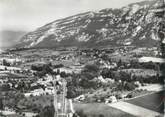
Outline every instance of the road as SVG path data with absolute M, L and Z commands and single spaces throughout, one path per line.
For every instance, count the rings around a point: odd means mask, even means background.
M 139 117 L 155 117 L 162 114 L 159 113 L 148 109 L 142 107 L 131 104 L 126 102 L 120 101 L 120 102 L 109 104 L 107 105 L 112 107 L 120 110 L 133 115 Z M 163 117 L 163 115 L 161 116 Z

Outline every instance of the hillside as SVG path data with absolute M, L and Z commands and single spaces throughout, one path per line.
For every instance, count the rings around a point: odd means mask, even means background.
M 153 9 L 157 7 L 157 6 L 161 4 L 160 0 L 153 0 L 151 1 L 145 1 L 131 4 L 125 7 L 118 9 L 105 9 L 95 12 L 90 11 L 90 12 L 83 13 L 72 16 L 62 19 L 57 20 L 39 28 L 32 32 L 30 32 L 24 36 L 16 47 L 68 47 L 72 46 L 81 47 L 89 47 L 112 46 L 121 46 L 125 45 L 130 46 L 146 46 L 148 47 L 157 46 L 158 39 L 156 35 L 156 29 L 159 19 L 155 17 L 153 12 L 148 9 Z

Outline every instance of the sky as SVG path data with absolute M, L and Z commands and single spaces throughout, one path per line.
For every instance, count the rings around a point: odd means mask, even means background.
M 100 10 L 100 9 L 109 8 L 119 8 L 131 3 L 133 3 L 139 1 L 143 1 L 141 0 L 0 0 L 0 31 L 3 30 L 15 30 L 32 31 L 39 27 L 40 27 L 57 19 L 63 18 L 69 16 L 77 14 L 82 12 Z

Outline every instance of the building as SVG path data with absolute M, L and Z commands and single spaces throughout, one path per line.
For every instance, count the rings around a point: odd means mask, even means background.
M 153 57 L 142 57 L 137 60 L 141 63 L 153 62 L 154 63 L 165 63 L 165 59 L 161 58 Z

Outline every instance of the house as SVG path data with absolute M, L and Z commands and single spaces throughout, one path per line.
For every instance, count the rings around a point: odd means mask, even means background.
M 52 70 L 55 72 L 57 72 L 59 70 L 61 72 L 69 73 L 73 73 L 74 70 L 70 68 L 64 67 L 63 68 L 59 68 Z
M 0 61 L 2 64 L 4 60 L 11 64 L 12 65 L 16 63 L 22 62 L 22 60 L 18 58 L 8 58 L 4 57 L 6 58 L 1 58 Z
M 153 57 L 141 57 L 141 59 L 140 57 L 138 61 L 141 63 L 151 62 L 156 63 L 165 63 L 165 59 L 161 58 Z
M 0 83 L 2 83 L 2 84 L 10 80 L 11 81 L 17 81 L 18 82 L 23 80 L 25 83 L 25 81 L 29 81 L 31 78 L 32 80 L 32 78 L 22 74 L 12 73 L 9 71 L 1 71 L 0 74 Z
M 85 95 L 81 95 L 77 97 L 73 100 L 77 101 L 81 101 L 85 100 Z
M 115 96 L 110 96 L 109 98 L 105 99 L 105 103 L 107 104 L 108 103 L 113 103 L 117 102 L 117 100 Z
M 37 89 L 32 91 L 28 93 L 23 94 L 25 95 L 25 97 L 35 96 L 39 96 L 44 94 L 45 92 L 44 93 L 43 89 Z
M 21 71 L 21 68 L 15 67 L 9 67 L 1 65 L 0 66 L 0 70 L 7 70 L 5 69 L 12 71 L 18 71 L 16 70 Z

